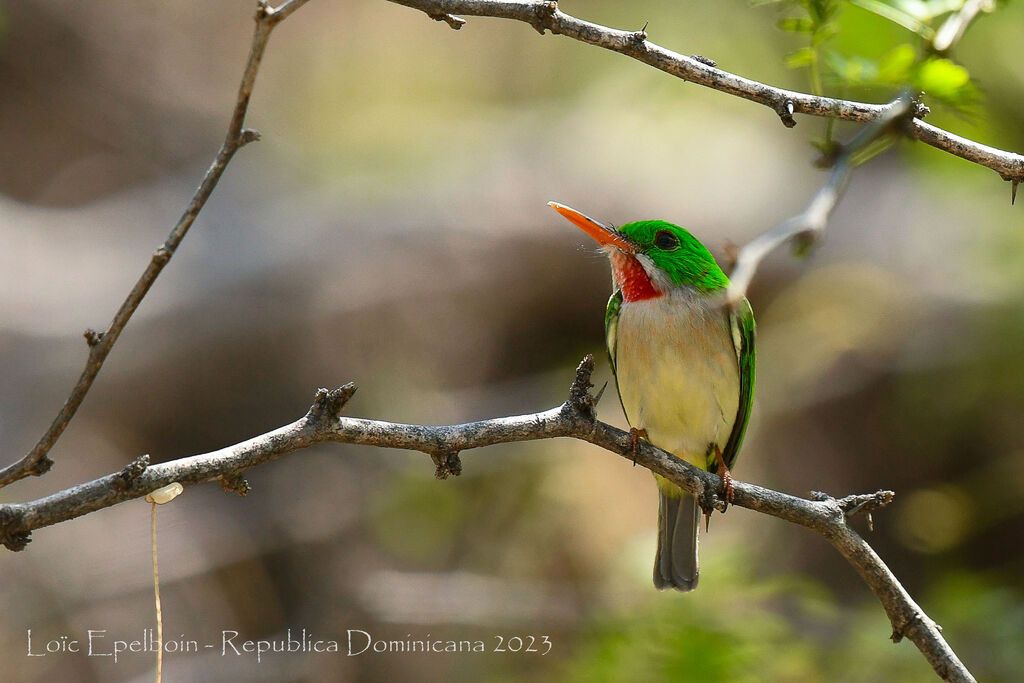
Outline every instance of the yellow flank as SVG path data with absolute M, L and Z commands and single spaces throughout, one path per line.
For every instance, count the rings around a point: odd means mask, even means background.
M 673 289 L 661 297 L 623 304 L 619 314 L 615 350 L 616 380 L 627 419 L 632 427 L 646 430 L 652 443 L 701 468 L 715 467 L 715 455 L 707 456 L 710 443 L 725 447 L 738 412 L 739 388 L 739 371 L 737 358 L 726 315 L 720 307 L 709 304 L 708 298 L 694 291 Z M 658 477 L 659 488 L 678 496 L 679 489 Z

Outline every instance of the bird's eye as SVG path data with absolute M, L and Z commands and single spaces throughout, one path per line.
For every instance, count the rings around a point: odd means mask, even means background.
M 677 237 L 671 232 L 667 230 L 661 230 L 656 233 L 654 241 L 655 246 L 665 251 L 672 251 L 679 247 L 679 243 Z

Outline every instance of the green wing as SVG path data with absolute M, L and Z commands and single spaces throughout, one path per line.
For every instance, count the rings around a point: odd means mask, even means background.
M 616 363 L 617 329 L 620 311 L 623 301 L 622 290 L 616 289 L 609 298 L 606 309 L 605 320 L 606 345 L 608 351 L 610 364 L 618 396 L 628 423 L 632 424 L 621 398 L 618 388 L 617 370 Z
M 730 468 L 736 460 L 750 417 L 754 393 L 755 375 L 755 323 L 751 307 L 747 299 L 743 298 L 735 310 L 728 314 L 740 375 L 740 394 L 737 417 L 728 441 L 723 451 L 723 459 Z M 616 290 L 610 297 L 606 308 L 605 321 L 606 343 L 613 375 L 617 373 L 616 364 L 617 329 L 623 298 L 621 290 Z M 713 469 L 714 465 L 709 463 L 709 469 Z
M 616 289 L 609 298 L 606 309 L 605 318 L 605 324 L 606 344 L 609 356 L 612 371 L 614 376 L 616 370 L 616 349 L 617 327 L 619 318 L 619 314 L 623 300 L 622 290 Z
M 740 377 L 740 396 L 737 417 L 728 441 L 723 451 L 723 459 L 730 468 L 736 460 L 750 417 L 754 393 L 755 377 L 755 322 L 749 301 L 744 297 L 735 310 L 731 310 L 728 315 L 738 362 Z

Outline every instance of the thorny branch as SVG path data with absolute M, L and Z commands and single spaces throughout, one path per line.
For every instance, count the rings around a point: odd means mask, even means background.
M 255 17 L 255 27 L 249 54 L 224 142 L 181 216 L 166 239 L 154 252 L 149 263 L 106 329 L 100 332 L 89 329 L 84 333 L 89 349 L 85 367 L 73 389 L 47 431 L 24 458 L 0 470 L 0 488 L 27 476 L 45 474 L 53 464 L 48 454 L 80 407 L 116 341 L 158 276 L 169 261 L 213 192 L 234 154 L 243 146 L 260 138 L 258 132 L 243 127 L 255 79 L 271 32 L 276 25 L 309 0 L 288 0 L 275 8 L 260 0 Z
M 685 56 L 648 41 L 646 31 L 622 31 L 579 19 L 560 11 L 556 2 L 549 0 L 387 0 L 395 3 L 417 9 L 434 18 L 441 14 L 492 17 L 522 21 L 529 24 L 542 34 L 545 30 L 628 56 L 679 78 L 764 105 L 776 112 L 787 127 L 795 125 L 794 113 L 862 122 L 873 120 L 886 112 L 887 106 L 831 98 L 781 89 L 725 71 L 696 56 Z M 1024 156 L 987 146 L 956 135 L 916 118 L 908 124 L 906 133 L 909 137 L 995 171 L 1006 181 L 1024 182 Z
M 461 473 L 460 451 L 494 444 L 561 437 L 585 440 L 634 461 L 695 494 L 706 508 L 724 509 L 717 495 L 722 483 L 716 475 L 698 469 L 644 441 L 635 444 L 625 432 L 595 419 L 596 398 L 590 394 L 593 359 L 588 356 L 580 365 L 567 402 L 546 412 L 447 426 L 411 425 L 344 417 L 340 414 L 356 389 L 354 385 L 319 391 L 309 412 L 298 421 L 225 449 L 153 465 L 142 455 L 120 471 L 31 502 L 0 505 L 0 543 L 12 550 L 24 550 L 33 531 L 146 495 L 173 482 L 189 485 L 218 479 L 225 490 L 245 495 L 250 487 L 241 474 L 261 464 L 306 447 L 328 441 L 417 450 L 432 456 L 438 479 Z M 685 57 L 648 42 L 645 30 L 624 33 L 577 19 L 559 11 L 555 2 L 536 0 L 389 0 L 418 9 L 458 30 L 465 22 L 454 14 L 501 17 L 527 22 L 543 34 L 545 29 L 633 57 L 678 77 L 769 106 L 791 128 L 796 113 L 870 122 L 837 157 L 830 179 L 801 216 L 794 217 L 754 240 L 740 252 L 729 297 L 741 296 L 765 254 L 792 238 L 807 246 L 821 233 L 849 178 L 852 153 L 903 120 L 906 135 L 996 171 L 1015 184 L 1024 178 L 1024 157 L 964 139 L 919 121 L 925 111 L 903 97 L 888 105 L 874 105 L 814 96 L 775 88 L 717 69 L 713 61 L 697 56 Z M 893 626 L 893 640 L 911 638 L 943 680 L 974 681 L 942 636 L 939 628 L 919 607 L 872 549 L 846 521 L 857 513 L 868 516 L 893 500 L 891 490 L 836 499 L 816 491 L 809 500 L 734 480 L 734 504 L 799 524 L 820 533 L 850 562 L 880 600 Z M 272 28 L 309 0 L 287 0 L 275 8 L 259 0 L 252 44 L 225 141 L 182 215 L 106 329 L 84 333 L 90 349 L 86 367 L 53 424 L 27 456 L 0 471 L 0 488 L 29 475 L 43 474 L 53 464 L 47 455 L 81 404 L 117 338 L 209 198 L 236 151 L 260 135 L 243 127 L 253 84 Z M 958 19 L 965 27 L 974 17 L 965 8 Z M 984 9 L 985 2 L 969 3 Z
M 937 32 L 931 44 L 932 49 L 941 54 L 948 52 L 961 38 L 970 24 L 976 19 L 981 12 L 992 12 L 995 8 L 995 0 L 967 0 L 961 8 L 949 16 Z
M 590 442 L 656 472 L 696 495 L 705 507 L 723 509 L 718 497 L 722 484 L 719 476 L 695 467 L 643 440 L 633 446 L 629 433 L 597 420 L 590 380 L 595 363 L 589 355 L 579 365 L 567 402 L 545 412 L 446 426 L 424 426 L 345 417 L 340 414 L 356 389 L 352 383 L 331 391 L 321 389 L 306 416 L 295 422 L 228 448 L 150 466 L 145 456 L 120 471 L 31 502 L 0 505 L 0 542 L 13 551 L 26 548 L 31 531 L 137 498 L 176 481 L 186 486 L 219 479 L 227 489 L 236 490 L 243 472 L 293 451 L 326 441 L 423 451 L 434 459 L 439 479 L 461 471 L 460 451 L 501 443 L 567 437 Z M 938 627 L 918 606 L 880 558 L 848 523 L 849 516 L 874 511 L 892 501 L 892 491 L 836 499 L 816 492 L 810 500 L 734 480 L 734 504 L 804 526 L 822 535 L 850 562 L 882 603 L 893 627 L 893 639 L 909 638 L 917 645 L 939 675 L 949 681 L 974 681 L 942 636 Z
M 796 250 L 802 252 L 811 247 L 820 238 L 827 226 L 828 219 L 846 188 L 853 168 L 853 155 L 867 145 L 877 139 L 913 113 L 915 104 L 909 96 L 904 95 L 892 102 L 880 116 L 864 127 L 847 145 L 843 146 L 834 163 L 829 179 L 816 194 L 803 212 L 782 222 L 755 238 L 739 250 L 726 296 L 727 302 L 732 306 L 745 296 L 750 283 L 761 261 L 772 251 L 790 240 L 796 242 Z

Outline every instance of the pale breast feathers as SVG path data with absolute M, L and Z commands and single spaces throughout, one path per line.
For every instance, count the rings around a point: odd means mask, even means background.
M 622 402 L 631 426 L 646 429 L 651 442 L 701 467 L 705 467 L 705 455 L 710 442 L 725 447 L 737 415 L 739 394 L 739 369 L 733 340 L 726 316 L 719 307 L 705 304 L 696 294 L 674 293 L 655 299 L 624 304 L 619 314 L 615 343 L 616 377 Z

